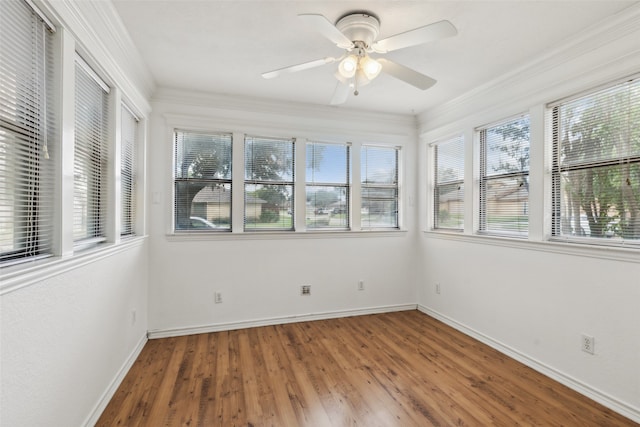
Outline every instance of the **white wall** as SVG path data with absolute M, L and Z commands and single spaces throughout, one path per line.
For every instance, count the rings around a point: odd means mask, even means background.
M 421 309 L 500 349 L 635 420 L 640 421 L 640 256 L 637 251 L 608 248 L 595 249 L 547 242 L 549 186 L 543 118 L 546 103 L 636 73 L 640 70 L 640 8 L 635 7 L 586 34 L 581 34 L 517 70 L 457 100 L 421 115 L 420 196 L 422 236 L 419 249 L 424 263 L 419 281 L 418 299 Z M 431 165 L 428 161 L 428 144 L 444 136 L 460 132 L 465 133 L 467 145 L 467 182 L 476 183 L 475 169 L 470 166 L 478 154 L 473 128 L 523 112 L 531 112 L 532 123 L 530 221 L 531 233 L 528 241 L 518 242 L 474 235 L 473 227 L 477 224 L 470 209 L 466 210 L 465 233 L 458 235 L 432 232 L 429 202 Z M 595 336 L 595 356 L 582 352 L 580 346 L 582 333 Z M 467 185 L 466 204 L 470 207 L 478 202 L 474 185 Z M 435 292 L 435 283 L 440 283 L 441 294 Z
M 237 327 L 252 324 L 287 321 L 293 318 L 314 318 L 317 314 L 336 315 L 402 308 L 407 304 L 415 306 L 416 296 L 413 246 L 416 239 L 415 206 L 405 205 L 403 221 L 405 231 L 386 232 L 304 233 L 279 233 L 268 235 L 250 232 L 202 239 L 167 235 L 171 228 L 172 160 L 172 133 L 174 128 L 251 133 L 266 136 L 291 136 L 322 141 L 362 142 L 401 145 L 404 162 L 402 181 L 403 200 L 415 200 L 415 123 L 412 117 L 363 114 L 335 108 L 315 108 L 162 90 L 154 97 L 149 156 L 150 190 L 157 204 L 151 204 L 150 233 L 152 243 L 149 297 L 150 305 L 149 325 L 152 336 Z M 312 284 L 312 296 L 301 297 L 299 287 L 303 284 Z M 222 292 L 224 303 L 214 304 L 214 291 Z M 360 279 L 365 280 L 365 291 L 357 291 L 357 284 Z
M 92 415 L 112 385 L 146 341 L 147 284 L 147 247 L 143 240 L 130 248 L 42 280 L 1 296 L 1 327 L 0 348 L 2 387 L 0 424 L 8 426 L 80 426 Z M 132 310 L 136 310 L 136 323 L 132 318 Z

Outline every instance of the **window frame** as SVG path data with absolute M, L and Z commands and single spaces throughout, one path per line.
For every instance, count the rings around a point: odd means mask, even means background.
M 492 174 L 487 174 L 488 154 L 488 149 L 487 132 L 496 127 L 526 119 L 529 127 L 529 134 L 527 148 L 528 153 L 531 147 L 530 124 L 530 117 L 529 113 L 521 113 L 493 123 L 476 128 L 479 141 L 479 181 L 478 190 L 479 194 L 478 221 L 478 234 L 517 238 L 528 238 L 529 232 L 529 191 L 527 188 L 527 211 L 526 215 L 527 219 L 527 226 L 525 232 L 519 232 L 502 229 L 496 229 L 492 230 L 488 229 L 487 210 L 487 193 L 490 182 L 505 179 L 526 180 L 529 187 L 530 163 L 528 159 L 526 170 L 515 171 Z
M 562 232 L 562 222 L 567 217 L 563 215 L 563 190 L 561 174 L 568 172 L 598 170 L 602 168 L 626 165 L 640 165 L 640 152 L 612 158 L 602 158 L 576 162 L 572 164 L 565 164 L 561 162 L 560 145 L 561 108 L 573 102 L 595 97 L 608 91 L 613 91 L 617 88 L 632 83 L 636 86 L 636 90 L 640 92 L 640 74 L 631 76 L 604 84 L 546 104 L 551 156 L 551 168 L 550 173 L 551 185 L 550 196 L 551 200 L 550 207 L 551 211 L 550 226 L 551 232 L 548 240 L 552 242 L 563 242 L 592 245 L 596 247 L 626 247 L 636 249 L 640 248 L 640 239 L 627 239 L 623 237 L 619 239 L 611 239 L 606 236 L 596 237 L 591 236 L 591 229 L 588 235 L 580 235 L 566 234 Z M 583 215 L 579 213 L 579 221 L 582 229 Z M 640 103 L 640 96 L 636 96 L 635 101 Z M 571 223 L 574 219 L 568 218 Z
M 433 189 L 431 194 L 433 205 L 432 210 L 433 219 L 431 226 L 431 231 L 443 232 L 464 233 L 465 229 L 465 212 L 466 206 L 465 201 L 466 187 L 465 178 L 466 156 L 465 152 L 467 143 L 463 133 L 457 133 L 457 134 L 444 138 L 435 141 L 430 144 L 433 155 Z M 451 227 L 444 227 L 439 224 L 440 214 L 440 207 L 439 200 L 440 196 L 439 189 L 448 186 L 458 186 L 457 190 L 462 190 L 462 206 L 461 210 L 462 214 L 461 227 L 457 228 Z M 462 178 L 448 180 L 440 182 L 438 179 L 438 155 L 439 147 L 447 144 L 459 142 L 462 144 L 461 156 Z
M 285 138 L 269 136 L 263 136 L 244 134 L 243 151 L 244 162 L 243 167 L 244 172 L 243 187 L 243 198 L 244 202 L 243 209 L 243 231 L 251 233 L 256 232 L 295 232 L 296 228 L 295 214 L 296 210 L 296 150 L 297 142 L 296 138 Z M 290 205 L 289 214 L 291 221 L 291 227 L 266 227 L 262 228 L 258 227 L 247 227 L 247 197 L 247 187 L 250 186 L 262 186 L 291 187 L 289 205 Z M 281 143 L 291 144 L 291 180 L 256 178 L 247 177 L 248 169 L 248 151 L 247 147 L 250 141 L 269 141 Z
M 345 227 L 325 227 L 321 226 L 317 227 L 311 227 L 305 222 L 306 229 L 310 231 L 326 232 L 327 231 L 347 231 L 351 229 L 351 212 L 352 208 L 351 179 L 352 172 L 351 161 L 352 161 L 351 154 L 352 144 L 348 142 L 346 143 L 340 143 L 313 141 L 307 140 L 305 146 L 305 153 L 308 157 L 309 148 L 317 145 L 332 146 L 340 146 L 345 148 L 345 173 L 346 179 L 344 183 L 332 182 L 322 182 L 310 181 L 309 176 L 305 173 L 305 220 L 308 219 L 310 214 L 316 214 L 308 211 L 309 207 L 306 202 L 306 197 L 308 196 L 307 189 L 310 187 L 323 187 L 344 188 L 346 211 L 344 213 L 346 217 Z
M 8 82 L 8 88 L 15 84 L 13 93 L 9 88 L 3 91 L 6 109 L 0 110 L 0 125 L 9 142 L 3 162 L 9 166 L 0 168 L 3 179 L 2 188 L 6 189 L 6 200 L 12 200 L 13 207 L 9 216 L 0 211 L 2 218 L 10 220 L 11 249 L 0 250 L 0 266 L 4 267 L 54 255 L 54 237 L 53 218 L 55 214 L 55 174 L 58 162 L 54 149 L 57 145 L 55 141 L 56 115 L 53 106 L 53 84 L 55 80 L 53 65 L 53 58 L 55 26 L 36 8 L 26 2 L 16 2 L 7 5 L 21 14 L 22 22 L 16 17 L 5 30 L 22 30 L 30 42 L 31 50 L 16 50 L 14 46 L 8 43 L 4 45 L 8 55 L 18 53 L 24 61 L 31 64 L 31 72 L 22 74 L 18 67 L 18 61 L 7 61 L 1 80 Z M 11 118 L 12 105 L 15 109 L 15 117 Z M 25 178 L 28 185 L 21 192 L 17 188 L 24 188 Z M 15 150 L 18 143 L 23 149 Z M 14 179 L 7 179 L 10 174 Z M 5 234 L 0 227 L 0 233 Z
M 172 216 L 172 232 L 177 234 L 200 233 L 212 233 L 231 232 L 233 225 L 233 199 L 231 195 L 233 191 L 233 168 L 234 134 L 230 132 L 221 132 L 193 130 L 188 130 L 181 128 L 176 128 L 173 130 L 172 147 Z M 179 183 L 189 183 L 191 182 L 204 183 L 203 188 L 213 184 L 225 186 L 229 185 L 229 209 L 230 213 L 229 218 L 229 226 L 216 228 L 187 228 L 181 229 L 177 227 L 178 215 L 177 198 L 178 192 L 177 188 Z M 229 178 L 200 178 L 176 177 L 177 165 L 177 141 L 179 133 L 185 134 L 215 137 L 225 136 L 229 138 L 230 143 L 229 150 Z M 190 211 L 190 218 L 196 216 Z M 208 221 L 205 217 L 204 221 Z
M 360 146 L 360 203 L 359 210 L 363 211 L 365 200 L 384 202 L 392 201 L 395 206 L 395 212 L 393 212 L 395 219 L 395 224 L 388 226 L 365 226 L 361 213 L 360 220 L 360 228 L 365 231 L 382 230 L 401 230 L 401 189 L 400 184 L 401 170 L 401 158 L 402 146 L 370 144 L 365 143 Z M 366 182 L 368 172 L 363 170 L 363 160 L 365 157 L 365 153 L 368 148 L 373 149 L 381 149 L 394 150 L 395 158 L 394 182 L 390 183 L 376 183 L 370 184 Z M 395 190 L 395 194 L 394 198 L 381 196 L 377 197 L 364 197 L 365 190 L 377 190 Z

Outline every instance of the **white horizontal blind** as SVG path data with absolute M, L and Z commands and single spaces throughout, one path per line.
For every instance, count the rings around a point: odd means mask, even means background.
M 363 145 L 361 153 L 361 225 L 363 229 L 386 228 L 399 228 L 399 195 L 398 180 L 399 172 L 398 168 L 399 148 L 393 147 L 367 146 Z
M 588 242 L 606 244 L 640 244 L 640 80 L 635 79 L 553 105 L 553 234 L 555 238 L 576 239 L 584 238 Z
M 528 116 L 523 116 L 480 129 L 480 226 L 480 232 L 486 234 L 494 234 L 524 237 L 528 234 L 529 188 L 530 127 Z
M 73 233 L 74 241 L 78 244 L 96 243 L 105 240 L 108 168 L 108 94 L 92 75 L 86 71 L 86 64 L 81 64 L 79 57 L 76 62 L 75 99 L 75 136 L 74 159 L 74 202 Z
M 0 1 L 0 265 L 52 254 L 54 174 L 56 162 L 55 151 L 51 149 L 55 134 L 53 108 L 47 108 L 52 98 L 51 94 L 53 73 L 51 56 L 52 38 L 47 26 L 36 12 L 24 1 Z
M 446 229 L 462 231 L 464 227 L 464 137 L 460 135 L 436 143 L 434 147 L 435 166 L 434 205 L 434 229 Z
M 176 231 L 185 232 L 230 231 L 232 202 L 231 194 L 232 186 L 232 133 L 203 133 L 188 131 L 176 130 L 174 134 L 174 227 Z
M 263 138 L 263 137 L 245 136 L 245 192 L 244 229 L 253 231 L 266 230 L 294 230 L 294 139 Z
M 315 142 L 309 142 L 306 146 L 306 227 L 310 229 L 345 229 L 349 228 L 350 168 L 350 146 L 346 144 L 331 144 Z
M 121 195 L 121 228 L 120 232 L 121 236 L 135 235 L 136 197 L 136 184 L 135 155 L 137 148 L 137 134 L 138 120 L 124 104 L 121 108 Z

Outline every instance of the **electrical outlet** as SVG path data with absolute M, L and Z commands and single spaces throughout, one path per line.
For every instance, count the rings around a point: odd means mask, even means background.
M 303 296 L 307 296 L 311 294 L 311 285 L 301 285 L 301 295 Z
M 435 284 L 435 293 L 437 294 L 441 294 L 441 286 L 439 282 Z
M 358 289 L 359 291 L 363 291 L 364 289 L 364 282 L 363 280 L 359 280 L 358 285 Z
M 222 303 L 223 301 L 221 292 L 215 292 L 214 295 L 214 302 L 217 304 Z
M 590 354 L 594 354 L 595 346 L 595 340 L 593 336 L 585 335 L 587 334 L 582 334 L 581 347 L 582 351 L 583 351 Z
M 135 309 L 131 311 L 131 324 L 132 326 L 136 324 L 137 318 L 137 313 Z

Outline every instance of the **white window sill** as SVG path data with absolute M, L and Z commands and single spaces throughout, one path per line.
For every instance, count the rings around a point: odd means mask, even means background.
M 570 255 L 637 263 L 640 263 L 640 246 L 610 246 L 595 244 L 586 244 L 567 241 L 536 241 L 519 238 L 513 238 L 493 236 L 464 234 L 456 232 L 434 231 L 424 231 L 425 236 L 429 238 L 451 240 L 483 245 L 490 245 Z
M 140 245 L 146 240 L 146 236 L 138 236 L 125 239 L 117 244 L 103 244 L 91 249 L 87 249 L 67 257 L 49 257 L 33 261 L 29 261 L 0 269 L 0 275 L 2 279 L 0 283 L 0 295 L 2 295 L 18 290 L 60 274 L 73 270 Z
M 406 235 L 407 230 L 395 229 L 372 229 L 374 230 L 351 231 L 344 230 L 304 231 L 255 231 L 235 233 L 231 232 L 175 233 L 170 233 L 166 234 L 166 239 L 171 242 L 190 241 L 259 240 L 283 240 L 292 239 L 355 238 L 384 237 L 397 237 Z

